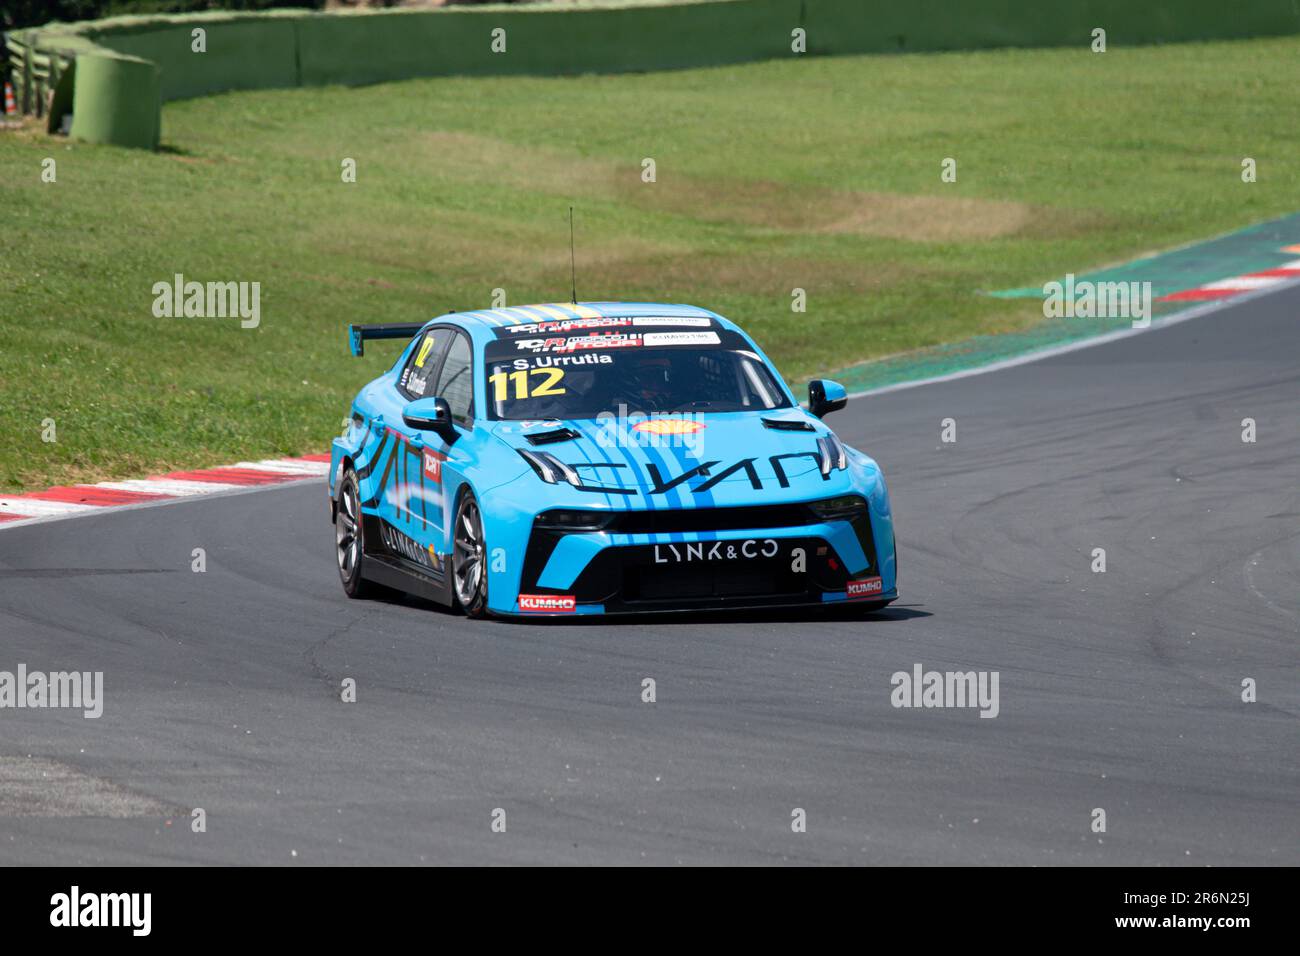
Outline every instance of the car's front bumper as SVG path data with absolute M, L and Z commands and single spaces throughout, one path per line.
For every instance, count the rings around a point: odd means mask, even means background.
M 567 615 L 665 612 L 789 606 L 823 606 L 845 602 L 886 602 L 898 597 L 894 533 L 887 489 L 873 465 L 840 471 L 787 488 L 767 488 L 756 494 L 745 481 L 714 487 L 711 505 L 674 506 L 654 501 L 605 504 L 605 497 L 575 492 L 565 486 L 510 482 L 493 488 L 483 496 L 486 539 L 491 555 L 487 609 L 501 615 Z M 552 514 L 557 511 L 597 512 L 613 518 L 586 525 L 557 527 Z M 846 512 L 835 505 L 850 496 L 863 505 Z
M 514 607 L 500 609 L 521 614 L 579 614 L 644 613 L 816 605 L 850 601 L 878 601 L 896 598 L 891 531 L 886 554 L 881 555 L 868 511 L 851 520 L 817 520 L 814 516 L 787 526 L 735 528 L 725 531 L 685 531 L 626 533 L 615 531 L 561 532 L 536 524 L 530 533 Z M 889 566 L 887 582 L 882 560 Z

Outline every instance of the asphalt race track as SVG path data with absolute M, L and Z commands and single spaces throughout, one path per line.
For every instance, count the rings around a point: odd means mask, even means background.
M 337 581 L 324 496 L 318 482 L 0 530 L 0 668 L 104 670 L 105 714 L 95 721 L 65 710 L 0 710 L 0 863 L 521 863 L 1300 864 L 1300 772 L 1300 287 L 1292 286 L 1177 325 L 998 372 L 850 401 L 829 423 L 886 468 L 899 526 L 902 601 L 874 618 L 777 614 L 586 624 L 471 623 L 422 603 L 348 602 Z M 1001 711 L 893 708 L 891 673 L 924 669 L 998 671 Z M 191 833 L 191 807 L 206 810 L 207 832 Z M 941 419 L 956 419 L 957 442 L 940 442 Z M 357 680 L 357 703 L 339 700 L 344 677 Z M 656 680 L 657 704 L 640 702 L 644 677 Z M 791 832 L 792 809 L 807 810 L 807 833 Z M 190 571 L 195 547 L 207 549 L 207 573 Z M 1241 441 L 1244 417 L 1257 420 L 1258 442 Z M 1107 572 L 1090 572 L 1095 547 L 1106 548 Z M 1258 702 L 1242 702 L 1242 679 L 1257 681 Z M 1106 833 L 1091 832 L 1093 808 L 1106 810 Z M 506 810 L 506 833 L 490 829 L 494 808 Z

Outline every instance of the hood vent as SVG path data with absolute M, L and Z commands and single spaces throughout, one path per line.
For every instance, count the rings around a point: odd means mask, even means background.
M 567 427 L 562 427 L 545 431 L 529 433 L 522 436 L 533 446 L 572 440 L 581 436 L 575 431 Z
M 765 417 L 761 419 L 764 426 L 770 429 L 777 430 L 802 431 L 815 431 L 815 427 L 810 423 L 806 421 L 798 419 L 777 419 Z

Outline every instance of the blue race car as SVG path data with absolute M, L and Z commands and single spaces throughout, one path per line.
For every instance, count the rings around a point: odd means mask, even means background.
M 874 460 L 844 444 L 820 420 L 847 403 L 842 385 L 813 380 L 805 412 L 762 351 L 735 324 L 710 311 L 689 306 L 634 303 L 569 303 L 450 313 L 423 324 L 353 325 L 349 329 L 352 354 L 362 356 L 366 339 L 410 338 L 397 363 L 358 392 L 345 433 L 333 441 L 329 491 L 339 572 L 347 595 L 359 598 L 386 586 L 459 608 L 471 617 L 634 613 L 829 604 L 850 601 L 875 610 L 897 598 L 894 536 L 888 491 Z

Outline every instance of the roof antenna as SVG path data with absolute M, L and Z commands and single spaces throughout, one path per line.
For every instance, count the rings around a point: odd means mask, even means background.
M 576 305 L 577 304 L 576 285 L 576 265 L 574 255 L 574 231 L 573 208 L 571 205 L 569 209 L 570 234 L 571 268 L 571 302 Z

